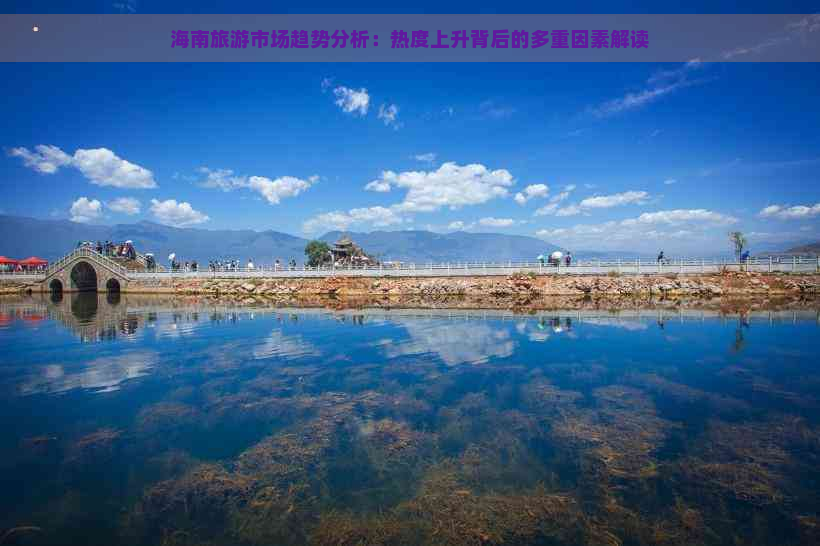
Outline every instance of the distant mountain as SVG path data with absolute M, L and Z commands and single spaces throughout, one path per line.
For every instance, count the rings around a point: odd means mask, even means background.
M 201 263 L 218 258 L 236 258 L 244 263 L 249 257 L 259 263 L 271 263 L 278 258 L 284 261 L 293 258 L 301 262 L 307 239 L 273 231 L 233 230 L 210 230 L 191 228 L 177 228 L 149 222 L 141 222 L 134 224 L 119 224 L 111 226 L 80 224 L 64 220 L 42 220 L 32 218 L 0 215 L 0 254 L 15 258 L 21 258 L 34 255 L 50 260 L 55 260 L 75 248 L 79 241 L 132 241 L 139 252 L 153 252 L 160 262 L 165 262 L 171 252 L 177 253 L 178 260 L 187 261 L 197 260 Z
M 762 252 L 756 253 L 755 256 L 765 258 L 769 256 L 792 256 L 796 255 L 805 256 L 816 256 L 820 255 L 820 242 L 815 242 L 813 243 L 807 243 L 786 245 L 788 249 L 782 250 L 782 246 Z
M 377 231 L 365 233 L 331 231 L 320 238 L 331 244 L 337 240 L 344 234 L 348 235 L 368 253 L 382 260 L 396 260 L 414 262 L 478 261 L 533 260 L 539 255 L 557 250 L 557 246 L 532 237 L 491 233 L 479 233 L 457 232 L 443 234 L 418 230 L 405 230 L 401 231 Z
M 820 241 L 812 243 L 798 246 L 789 249 L 784 251 L 789 254 L 808 255 L 820 255 Z
M 171 252 L 177 253 L 178 260 L 187 261 L 196 260 L 203 264 L 212 259 L 236 258 L 244 263 L 249 257 L 259 264 L 269 264 L 278 258 L 284 262 L 292 258 L 302 263 L 307 239 L 275 231 L 231 230 L 210 230 L 194 228 L 179 228 L 148 222 L 107 226 L 74 223 L 67 220 L 46 220 L 24 217 L 0 215 L 0 254 L 19 259 L 34 255 L 53 261 L 73 249 L 79 241 L 118 241 L 132 240 L 140 253 L 153 252 L 163 264 Z M 416 262 L 439 262 L 477 260 L 533 260 L 539 255 L 557 250 L 557 246 L 532 237 L 490 233 L 474 233 L 460 232 L 441 234 L 425 231 L 377 231 L 369 233 L 346 233 L 370 254 L 384 260 L 398 260 Z M 341 232 L 333 231 L 320 238 L 332 244 L 341 236 Z

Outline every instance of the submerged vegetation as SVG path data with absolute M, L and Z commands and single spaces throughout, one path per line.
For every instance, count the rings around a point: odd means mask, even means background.
M 777 368 L 732 347 L 733 324 L 722 341 L 720 361 L 699 362 L 666 354 L 607 358 L 607 354 L 517 354 L 513 340 L 527 339 L 539 349 L 549 337 L 585 335 L 583 322 L 562 319 L 509 323 L 497 328 L 443 326 L 409 321 L 403 326 L 416 337 L 402 345 L 362 317 L 338 318 L 339 331 L 348 337 L 343 353 L 336 342 L 320 343 L 326 332 L 301 329 L 300 317 L 283 314 L 265 326 L 266 342 L 260 336 L 189 344 L 184 352 L 157 364 L 160 380 L 150 377 L 128 385 L 128 412 L 114 424 L 96 415 L 79 422 L 64 435 L 34 434 L 17 442 L 19 467 L 39 472 L 55 484 L 5 518 L 1 544 L 35 540 L 57 544 L 66 528 L 83 536 L 94 520 L 87 513 L 95 510 L 108 522 L 89 543 L 147 544 L 160 546 L 298 544 L 325 546 L 408 545 L 567 545 L 630 546 L 661 545 L 810 544 L 820 536 L 820 435 L 816 373 L 780 354 Z M 623 323 L 628 336 L 646 335 L 642 324 Z M 95 486 L 117 500 L 95 505 Z M 353 340 L 354 332 L 369 328 L 378 333 Z M 481 341 L 478 351 L 469 349 L 470 335 Z M 611 324 L 600 318 L 597 333 Z

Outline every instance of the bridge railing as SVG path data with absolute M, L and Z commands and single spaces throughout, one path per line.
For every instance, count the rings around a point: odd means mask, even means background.
M 204 278 L 212 277 L 229 278 L 274 277 L 321 277 L 337 275 L 362 276 L 457 276 L 506 275 L 514 273 L 555 274 L 631 275 L 642 274 L 701 274 L 720 273 L 724 271 L 813 273 L 820 272 L 820 258 L 792 256 L 787 259 L 750 259 L 742 262 L 729 260 L 690 258 L 658 261 L 652 260 L 583 260 L 557 264 L 552 264 L 535 261 L 474 261 L 411 263 L 404 262 L 391 264 L 334 266 L 328 265 L 314 267 L 303 265 L 297 267 L 266 265 L 252 268 L 238 267 L 198 268 L 198 270 L 182 269 L 160 272 L 130 272 L 131 277 L 181 277 Z
M 93 249 L 88 247 L 79 247 L 50 265 L 46 271 L 44 276 L 49 276 L 63 267 L 69 262 L 74 259 L 83 257 L 92 259 L 102 263 L 106 267 L 119 274 L 125 277 L 129 277 L 129 271 L 124 267 L 116 262 Z
M 363 276 L 455 276 L 507 275 L 518 272 L 539 274 L 620 275 L 651 274 L 707 274 L 728 271 L 742 271 L 762 273 L 820 273 L 820 257 L 795 256 L 772 258 L 752 258 L 742 262 L 734 260 L 691 258 L 684 258 L 660 261 L 633 259 L 600 260 L 596 259 L 577 260 L 570 263 L 551 264 L 534 261 L 467 261 L 414 263 L 410 262 L 385 263 L 373 265 L 352 265 L 338 266 L 326 265 L 315 267 L 303 265 L 297 267 L 266 265 L 250 268 L 236 267 L 200 268 L 196 271 L 182 269 L 170 271 L 157 264 L 157 271 L 130 271 L 115 261 L 86 246 L 74 250 L 49 266 L 45 273 L 19 272 L 0 272 L 0 278 L 39 279 L 47 277 L 77 257 L 83 257 L 95 260 L 111 270 L 125 277 L 138 278 L 190 277 L 199 278 L 217 277 L 226 278 L 275 277 L 324 277 L 336 275 Z

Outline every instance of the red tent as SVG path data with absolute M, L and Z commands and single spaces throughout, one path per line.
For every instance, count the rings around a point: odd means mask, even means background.
M 33 256 L 20 261 L 19 264 L 22 266 L 32 267 L 36 267 L 48 265 L 48 261 L 42 259 L 37 257 Z
M 18 261 L 16 260 L 11 259 L 4 256 L 0 256 L 0 265 L 14 265 L 18 264 Z

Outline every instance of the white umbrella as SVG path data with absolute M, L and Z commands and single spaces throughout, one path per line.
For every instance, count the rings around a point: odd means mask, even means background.
M 125 244 L 132 244 L 133 242 L 132 240 L 129 240 L 125 241 Z
M 563 255 L 562 252 L 558 251 L 554 251 L 550 256 L 553 260 L 559 260 L 561 259 Z
M 169 253 L 168 259 L 169 261 L 173 261 L 175 259 L 176 255 L 175 253 L 171 253 L 170 255 Z
M 149 256 L 152 257 L 155 255 L 152 253 L 145 253 L 145 256 Z
M 543 260 L 544 258 L 543 254 L 541 254 L 537 256 L 537 260 Z

